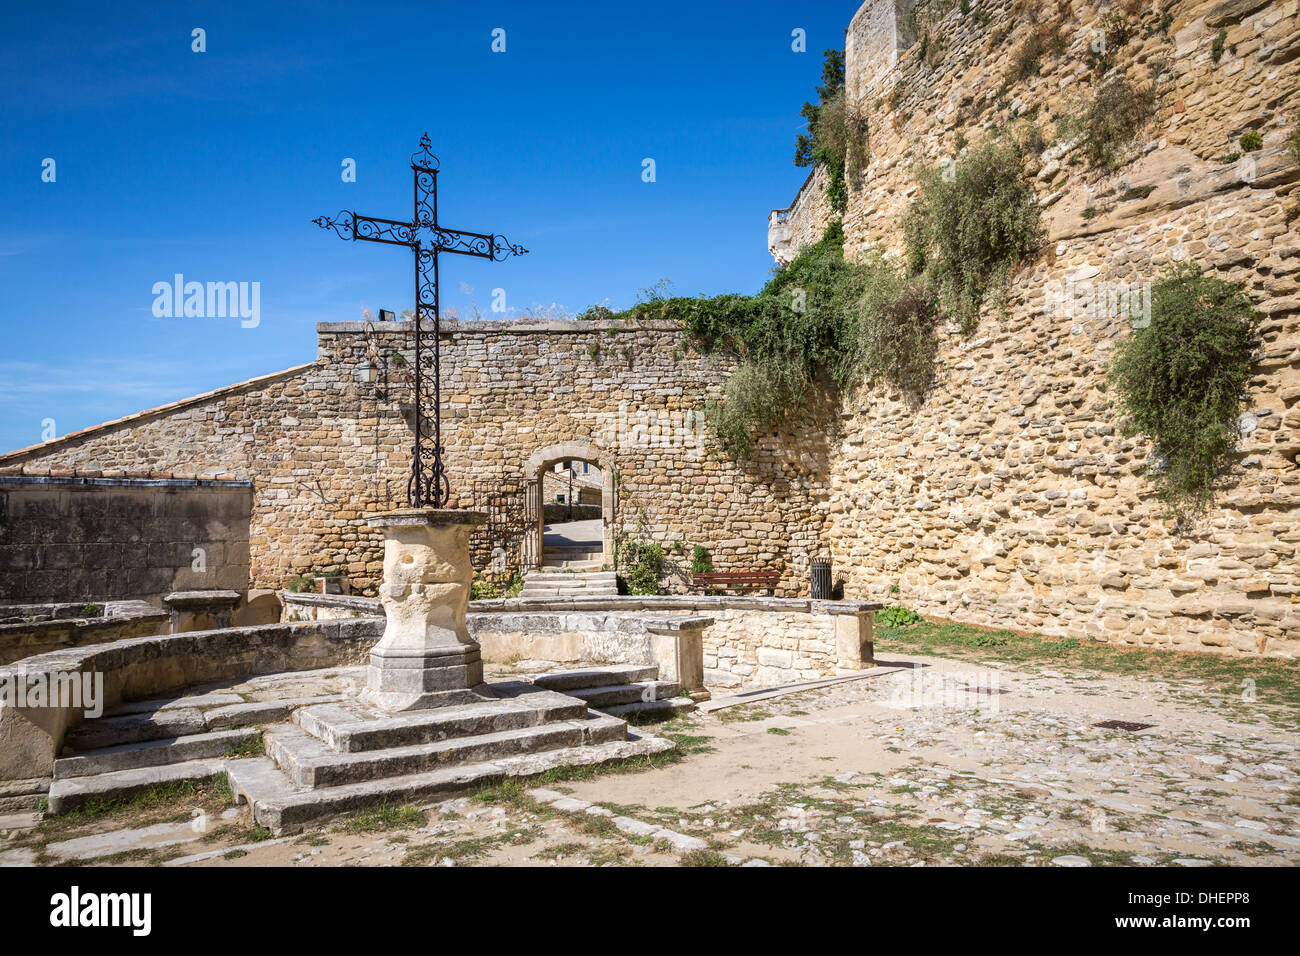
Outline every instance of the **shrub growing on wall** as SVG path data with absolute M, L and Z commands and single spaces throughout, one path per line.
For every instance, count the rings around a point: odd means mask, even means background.
M 659 593 L 663 569 L 664 550 L 660 544 L 643 541 L 627 541 L 622 544 L 619 556 L 619 576 L 628 594 L 637 595 L 654 595 Z
M 980 306 L 990 293 L 999 297 L 1005 290 L 1013 266 L 1041 242 L 1038 206 L 1033 192 L 1022 175 L 1019 148 L 1011 141 L 992 138 L 975 147 L 956 163 L 929 172 L 922 179 L 920 192 L 908 211 L 903 225 L 907 267 L 913 275 L 924 278 L 936 292 L 942 309 L 968 333 L 977 325 Z
M 1257 315 L 1242 286 L 1203 273 L 1195 263 L 1180 263 L 1169 266 L 1152 288 L 1150 326 L 1136 330 L 1119 344 L 1109 371 L 1128 434 L 1143 432 L 1153 441 L 1157 463 L 1147 471 L 1170 515 L 1185 523 L 1210 505 L 1216 481 L 1239 436 L 1239 406 L 1258 344 Z
M 937 333 L 938 316 L 933 293 L 924 282 L 908 276 L 882 259 L 876 258 L 863 265 L 863 290 L 851 319 L 848 345 L 850 352 L 845 359 L 856 375 L 886 381 L 898 388 L 914 401 L 918 401 L 932 383 L 939 341 Z
M 1154 118 L 1157 98 L 1154 85 L 1136 85 L 1123 76 L 1117 76 L 1106 82 L 1089 98 L 1075 104 L 1062 121 L 1062 130 L 1068 137 L 1078 137 L 1079 147 L 1091 166 L 1112 170 L 1119 165 L 1125 150 L 1142 128 Z

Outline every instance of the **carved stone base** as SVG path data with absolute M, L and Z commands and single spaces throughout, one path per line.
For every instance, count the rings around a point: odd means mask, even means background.
M 367 521 L 385 532 L 384 580 L 379 590 L 387 621 L 384 635 L 371 652 L 367 684 L 363 700 L 389 713 L 465 703 L 483 698 L 476 690 L 484 682 L 479 646 L 470 636 L 464 623 L 473 573 L 469 553 L 470 528 L 486 519 L 484 514 L 446 509 L 413 509 L 373 516 Z
M 388 712 L 394 712 L 474 702 L 491 696 L 483 686 L 483 668 L 477 644 L 453 648 L 439 649 L 418 653 L 403 650 L 391 651 L 376 648 L 371 654 L 366 688 L 361 696 L 364 701 Z

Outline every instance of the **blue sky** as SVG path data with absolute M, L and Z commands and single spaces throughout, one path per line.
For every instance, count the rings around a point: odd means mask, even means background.
M 468 317 L 474 303 L 488 316 L 494 288 L 503 288 L 511 310 L 629 306 L 644 288 L 665 277 L 679 295 L 755 292 L 771 271 L 766 244 L 766 212 L 789 203 L 807 171 L 791 165 L 801 103 L 814 97 L 824 48 L 839 47 L 857 2 L 449 3 L 219 3 L 7 4 L 0 18 L 0 319 L 0 451 L 36 443 L 50 418 L 58 435 L 162 403 L 314 359 L 316 321 L 360 319 L 362 308 L 411 308 L 411 254 L 397 247 L 344 242 L 309 221 L 345 209 L 398 220 L 410 217 L 410 155 L 427 128 L 440 161 L 440 219 L 448 226 L 503 234 L 531 252 L 498 264 L 454 255 L 443 258 L 442 303 Z M 260 323 L 253 329 L 232 318 L 156 318 L 152 287 L 178 273 L 189 281 L 260 282 Z M 806 30 L 807 53 L 791 51 L 791 32 Z M 191 51 L 193 28 L 206 31 L 206 53 Z M 341 181 L 343 159 L 356 160 L 356 183 Z M 655 160 L 656 182 L 642 182 L 642 160 Z M 490 49 L 495 28 L 505 29 L 505 53 Z M 45 159 L 54 159 L 55 182 L 42 182 Z

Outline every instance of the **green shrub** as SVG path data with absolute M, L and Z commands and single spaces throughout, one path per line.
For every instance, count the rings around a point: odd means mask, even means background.
M 622 544 L 619 553 L 620 579 L 628 594 L 637 595 L 653 595 L 659 593 L 663 570 L 664 549 L 657 543 L 634 541 L 627 541 Z
M 1300 116 L 1293 118 L 1293 124 L 1297 127 L 1289 139 L 1287 152 L 1295 162 L 1300 163 Z
M 714 571 L 714 567 L 707 548 L 701 545 L 695 545 L 692 550 L 692 559 L 691 570 L 693 574 L 706 574 Z
M 1092 166 L 1112 170 L 1118 166 L 1125 150 L 1142 128 L 1154 118 L 1157 99 L 1154 84 L 1136 86 L 1123 76 L 1117 76 L 1106 82 L 1087 100 L 1076 103 L 1062 120 L 1062 128 L 1067 136 L 1078 137 L 1080 150 Z
M 848 331 L 849 362 L 856 373 L 889 382 L 914 399 L 919 399 L 931 385 L 938 348 L 938 314 L 933 294 L 922 280 L 908 276 L 878 257 L 864 265 L 864 286 Z
M 1211 53 L 1213 62 L 1217 64 L 1221 59 L 1224 52 L 1227 35 L 1226 29 L 1221 29 L 1212 42 Z
M 1245 133 L 1240 137 L 1239 144 L 1244 152 L 1249 152 L 1257 151 L 1263 148 L 1263 138 L 1261 133 L 1256 130 L 1252 130 Z
M 920 193 L 909 208 L 903 226 L 907 268 L 913 276 L 923 277 L 937 294 L 940 307 L 968 333 L 977 326 L 980 307 L 989 293 L 1002 294 L 1013 267 L 1041 241 L 1038 204 L 1033 192 L 1022 176 L 1019 150 L 1013 142 L 991 138 L 975 147 L 946 171 L 933 170 L 922 178 Z
M 1151 289 L 1151 322 L 1119 343 L 1108 377 L 1116 389 L 1127 434 L 1144 433 L 1154 442 L 1154 460 L 1147 472 L 1170 515 L 1182 523 L 1203 512 L 1211 503 L 1216 480 L 1238 439 L 1238 409 L 1259 341 L 1256 311 L 1241 285 L 1203 274 L 1194 262 L 1170 265 Z
M 896 628 L 919 623 L 924 619 L 916 612 L 900 605 L 896 605 L 883 608 L 876 613 L 875 623 L 880 626 L 888 628 Z

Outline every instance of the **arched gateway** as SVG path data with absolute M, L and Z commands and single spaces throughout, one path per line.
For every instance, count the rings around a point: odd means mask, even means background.
M 614 565 L 614 522 L 616 506 L 615 459 L 613 454 L 585 441 L 567 441 L 538 448 L 528 457 L 523 468 L 526 484 L 526 495 L 530 517 L 536 517 L 532 520 L 523 548 L 525 566 L 540 567 L 545 558 L 546 500 L 544 476 L 558 464 L 578 462 L 588 463 L 598 469 L 601 484 L 600 503 L 600 519 L 601 565 Z

